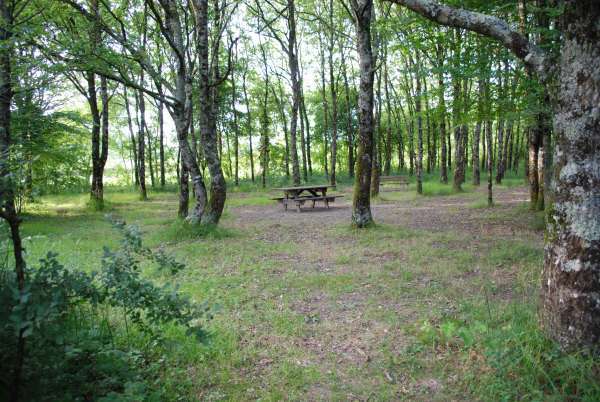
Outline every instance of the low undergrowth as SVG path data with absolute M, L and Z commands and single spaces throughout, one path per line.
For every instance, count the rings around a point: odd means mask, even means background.
M 5 373 L 0 384 L 0 399 L 7 400 L 19 388 L 20 400 L 50 401 L 61 400 L 68 401 L 87 400 L 114 401 L 165 400 L 167 395 L 172 394 L 164 384 L 186 383 L 183 376 L 177 382 L 169 379 L 183 375 L 175 368 L 179 365 L 172 358 L 172 346 L 168 332 L 183 333 L 200 343 L 207 336 L 202 324 L 212 317 L 207 303 L 199 304 L 179 292 L 177 286 L 157 284 L 144 276 L 152 272 L 147 268 L 142 272 L 141 267 L 152 263 L 158 276 L 169 277 L 168 283 L 186 267 L 161 248 L 154 250 L 143 246 L 139 229 L 111 217 L 112 224 L 122 235 L 121 245 L 114 252 L 105 246 L 100 263 L 100 270 L 88 273 L 75 267 L 63 266 L 57 253 L 49 252 L 38 263 L 27 268 L 25 286 L 21 291 L 17 288 L 14 272 L 7 259 L 0 269 L 0 355 L 0 372 Z M 2 246 L 8 251 L 8 239 L 3 239 Z M 21 341 L 25 345 L 22 350 L 17 346 Z

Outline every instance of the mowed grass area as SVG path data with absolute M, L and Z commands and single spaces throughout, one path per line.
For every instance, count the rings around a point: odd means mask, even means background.
M 171 278 L 149 270 L 146 275 L 156 281 L 176 282 L 193 299 L 215 305 L 215 318 L 206 325 L 210 337 L 203 344 L 174 328 L 164 328 L 171 341 L 161 375 L 155 382 L 175 400 L 476 400 L 561 400 L 570 395 L 573 400 L 597 400 L 600 396 L 597 360 L 561 353 L 538 329 L 536 314 L 538 289 L 543 257 L 543 215 L 530 212 L 520 198 L 525 192 L 510 182 L 496 189 L 500 196 L 494 208 L 485 207 L 486 193 L 467 185 L 465 193 L 455 194 L 433 181 L 425 183 L 425 196 L 417 196 L 412 185 L 408 190 L 384 192 L 374 202 L 375 227 L 363 230 L 350 229 L 350 187 L 340 186 L 347 198 L 330 211 L 284 212 L 262 191 L 231 191 L 220 227 L 192 231 L 176 219 L 177 194 L 151 191 L 149 201 L 141 202 L 134 192 L 107 192 L 107 211 L 141 228 L 146 246 L 163 246 L 188 267 Z M 104 246 L 115 247 L 121 239 L 102 214 L 86 209 L 87 195 L 48 196 L 27 208 L 23 229 L 28 260 L 33 263 L 52 250 L 65 265 L 88 271 L 98 268 Z

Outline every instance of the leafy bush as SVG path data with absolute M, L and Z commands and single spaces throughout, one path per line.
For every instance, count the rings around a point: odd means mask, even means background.
M 114 252 L 105 247 L 99 272 L 86 273 L 61 265 L 56 254 L 51 252 L 34 267 L 28 267 L 26 285 L 22 292 L 17 289 L 14 272 L 5 264 L 0 270 L 0 355 L 0 372 L 7 373 L 0 384 L 0 399 L 5 400 L 13 377 L 10 373 L 17 367 L 17 344 L 20 333 L 26 342 L 25 355 L 20 384 L 23 400 L 37 400 L 163 400 L 160 389 L 154 387 L 150 380 L 159 376 L 164 359 L 160 352 L 166 340 L 162 334 L 165 326 L 176 326 L 202 340 L 205 334 L 201 324 L 211 317 L 206 303 L 199 305 L 179 293 L 177 287 L 169 285 L 158 286 L 143 277 L 140 268 L 141 261 L 153 262 L 163 271 L 173 275 L 186 267 L 162 250 L 154 251 L 143 246 L 139 230 L 116 219 L 111 220 L 124 236 L 121 247 Z

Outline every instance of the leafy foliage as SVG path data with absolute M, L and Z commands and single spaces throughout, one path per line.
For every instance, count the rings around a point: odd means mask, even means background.
M 150 389 L 144 378 L 158 375 L 149 346 L 160 350 L 164 342 L 164 327 L 173 325 L 202 340 L 206 335 L 200 323 L 211 317 L 207 303 L 197 304 L 169 284 L 158 286 L 141 275 L 140 264 L 144 259 L 154 263 L 161 269 L 174 274 L 186 267 L 162 250 L 154 251 L 143 247 L 139 230 L 113 218 L 114 225 L 124 233 L 121 247 L 115 251 L 105 248 L 99 272 L 88 273 L 61 265 L 56 254 L 50 251 L 36 266 L 28 268 L 26 288 L 21 292 L 17 289 L 14 274 L 5 266 L 0 273 L 1 328 L 0 336 L 3 359 L 0 365 L 2 372 L 10 373 L 15 360 L 15 345 L 20 332 L 27 341 L 27 351 L 22 382 L 26 397 L 33 400 L 88 400 L 103 397 L 107 400 L 140 400 L 151 396 L 158 397 L 157 391 Z M 2 383 L 0 395 L 5 395 L 7 384 Z M 138 347 L 133 346 L 132 339 L 136 341 Z

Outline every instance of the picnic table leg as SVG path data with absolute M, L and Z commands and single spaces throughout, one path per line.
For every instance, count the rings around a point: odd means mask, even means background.
M 317 201 L 313 200 L 312 201 L 312 207 L 314 210 L 315 206 L 315 202 Z
M 297 202 L 297 212 L 300 213 L 301 211 L 301 203 L 299 202 Z
M 329 209 L 329 201 L 326 197 L 324 201 L 325 201 L 326 208 Z

